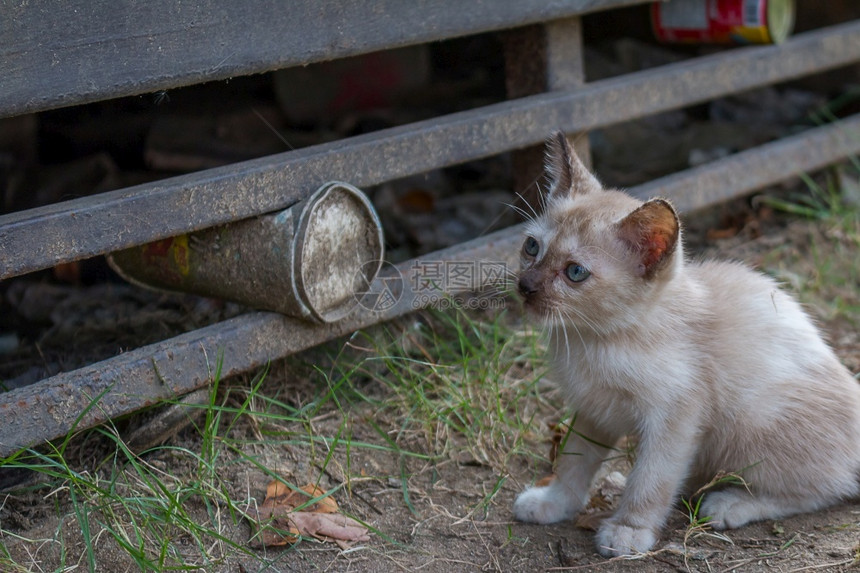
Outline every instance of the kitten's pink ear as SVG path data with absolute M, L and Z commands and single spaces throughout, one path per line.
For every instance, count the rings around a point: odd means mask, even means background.
M 638 269 L 640 276 L 651 278 L 663 267 L 670 258 L 677 245 L 680 232 L 680 223 L 677 215 L 670 203 L 662 199 L 654 199 L 645 203 L 624 218 L 619 224 L 619 235 L 631 248 L 638 255 L 640 263 Z
M 548 138 L 546 144 L 546 158 L 545 167 L 550 184 L 550 196 L 566 196 L 570 194 L 585 193 L 592 190 L 598 190 L 602 188 L 598 181 L 582 163 L 573 150 L 564 133 L 559 131 Z

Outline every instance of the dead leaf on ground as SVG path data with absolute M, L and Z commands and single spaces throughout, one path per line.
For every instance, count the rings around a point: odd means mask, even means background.
M 338 505 L 332 496 L 324 497 L 309 505 L 305 505 L 311 500 L 326 495 L 325 491 L 313 484 L 309 484 L 298 490 L 292 489 L 279 480 L 274 480 L 268 484 L 265 498 L 259 507 L 252 506 L 247 509 L 246 514 L 255 532 L 251 542 L 257 545 L 266 547 L 286 545 L 297 542 L 301 536 L 313 537 L 322 541 L 333 541 L 343 548 L 348 546 L 348 542 L 369 541 L 368 529 L 355 520 L 338 513 Z
M 552 433 L 550 444 L 549 460 L 554 466 L 559 454 L 563 441 L 566 441 L 566 438 L 570 431 L 570 425 L 568 421 L 561 421 L 550 426 Z
M 577 518 L 575 524 L 579 528 L 596 531 L 604 520 L 611 516 L 624 490 L 627 478 L 621 473 L 616 471 L 605 476 L 592 487 L 592 495 L 587 505 Z
M 301 511 L 321 513 L 335 513 L 339 510 L 336 500 L 331 496 L 324 497 L 315 503 L 302 507 L 313 498 L 324 496 L 326 492 L 314 484 L 307 484 L 299 490 L 292 489 L 280 480 L 274 480 L 268 484 L 265 498 L 262 504 L 263 507 L 283 507 L 292 510 L 300 507 Z

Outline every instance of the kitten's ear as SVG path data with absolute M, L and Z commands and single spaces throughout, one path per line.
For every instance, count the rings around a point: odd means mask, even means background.
M 619 235 L 639 258 L 638 273 L 645 278 L 651 278 L 669 261 L 677 245 L 680 232 L 680 224 L 678 216 L 674 209 L 668 201 L 661 199 L 652 199 L 641 206 L 625 217 L 619 224 Z
M 570 194 L 579 194 L 603 188 L 598 181 L 583 164 L 573 150 L 564 133 L 559 131 L 548 138 L 546 144 L 546 157 L 545 168 L 550 184 L 550 196 L 566 196 Z

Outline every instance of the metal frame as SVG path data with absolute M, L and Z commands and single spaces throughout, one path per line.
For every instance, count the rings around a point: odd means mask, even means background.
M 362 187 L 540 143 L 550 131 L 580 132 L 790 79 L 860 61 L 860 20 L 804 34 L 782 45 L 744 48 L 591 83 L 576 90 L 549 92 L 325 144 L 16 213 L 0 216 L 0 279 L 182 233 L 282 209 L 302 199 L 328 180 L 343 180 Z
M 546 89 L 561 89 L 331 143 L 12 214 L 0 216 L 0 280 L 66 262 L 284 208 L 304 198 L 327 180 L 341 179 L 362 187 L 425 171 L 534 145 L 555 129 L 579 132 L 860 61 L 860 20 L 797 36 L 780 46 L 742 48 L 577 87 L 579 61 L 559 60 L 558 53 L 571 53 L 571 40 L 558 30 L 577 28 L 576 16 L 595 10 L 638 3 L 643 0 L 539 1 L 458 4 L 450 0 L 414 2 L 356 0 L 351 3 L 303 1 L 292 3 L 288 16 L 274 0 L 239 4 L 209 0 L 200 12 L 159 0 L 136 12 L 132 0 L 104 5 L 79 1 L 55 6 L 48 23 L 38 22 L 45 7 L 18 6 L 19 15 L 0 22 L 0 70 L 5 86 L 0 92 L 0 116 L 160 89 L 391 47 L 546 21 Z M 367 326 L 414 310 L 407 280 L 399 304 L 379 314 L 362 309 L 335 325 L 316 325 L 270 313 L 250 313 L 0 395 L 0 456 L 207 385 L 218 360 L 223 360 L 223 375 L 235 374 Z M 631 189 L 640 197 L 659 195 L 671 198 L 682 211 L 700 208 L 860 153 L 860 118 L 853 117 Z M 423 258 L 436 261 L 494 261 L 514 265 L 520 228 L 514 227 Z M 118 32 L 110 39 L 103 35 L 111 22 L 119 27 L 139 23 L 141 34 Z M 122 71 L 104 63 L 118 50 L 134 63 Z M 58 32 L 49 45 L 25 34 L 31 28 Z M 73 74 L 69 66 L 81 63 L 89 53 L 97 66 Z M 414 260 L 398 267 L 405 277 L 414 271 Z M 311 23 L 320 28 L 312 39 L 304 32 Z M 53 69 L 45 59 L 64 54 Z M 420 31 L 406 22 L 427 22 Z M 70 18 L 67 31 L 61 28 L 62 17 Z M 157 44 L 166 56 L 152 52 Z
M 58 0 L 31 2 L 5 2 L 0 23 L 0 58 L 4 89 L 0 90 L 0 116 L 21 114 L 263 72 L 393 48 L 572 17 L 606 9 L 644 3 L 650 0 L 519 0 L 515 2 L 463 2 L 459 0 L 293 0 L 288 3 L 277 0 L 202 0 L 181 3 L 170 0 Z

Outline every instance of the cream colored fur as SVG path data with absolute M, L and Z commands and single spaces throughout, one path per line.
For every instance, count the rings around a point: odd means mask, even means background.
M 520 284 L 527 310 L 547 324 L 554 377 L 576 414 L 574 429 L 557 461 L 557 479 L 548 486 L 525 489 L 512 507 L 517 520 L 548 524 L 573 517 L 584 506 L 593 476 L 609 451 L 597 444 L 611 445 L 626 434 L 638 436 L 636 460 L 617 511 L 597 532 L 597 549 L 606 556 L 644 552 L 653 547 L 671 507 L 684 486 L 691 492 L 721 471 L 742 473 L 750 488 L 730 487 L 706 494 L 699 514 L 711 517 L 716 528 L 735 528 L 752 521 L 812 511 L 858 494 L 860 470 L 860 385 L 836 358 L 800 305 L 768 278 L 737 263 L 686 262 L 675 212 L 664 202 L 643 203 L 621 192 L 603 189 L 575 156 L 561 134 L 550 141 L 548 168 L 553 182 L 544 214 L 528 224 L 526 234 L 539 245 L 536 257 L 524 252 Z M 592 274 L 581 282 L 570 282 L 563 273 L 575 261 Z

